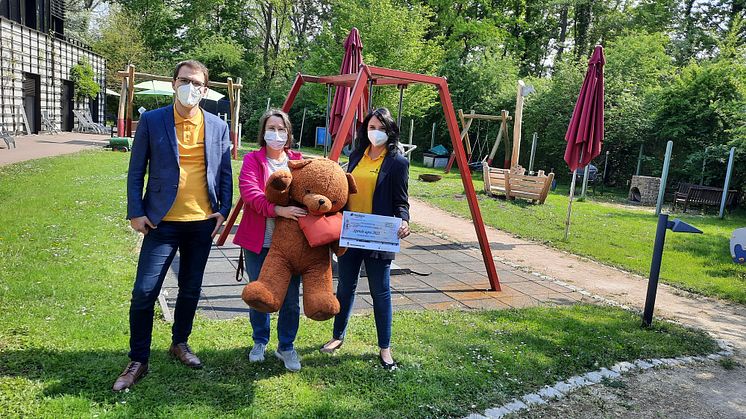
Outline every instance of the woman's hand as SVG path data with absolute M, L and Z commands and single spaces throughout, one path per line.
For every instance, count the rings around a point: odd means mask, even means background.
M 275 213 L 280 217 L 291 219 L 297 221 L 298 217 L 302 217 L 308 214 L 305 209 L 293 206 L 275 206 Z
M 410 230 L 408 222 L 403 220 L 399 229 L 397 233 L 398 237 L 401 239 L 405 238 L 410 234 Z

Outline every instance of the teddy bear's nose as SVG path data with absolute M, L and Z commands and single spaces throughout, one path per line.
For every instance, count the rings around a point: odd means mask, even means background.
M 323 205 L 325 204 L 325 200 L 323 199 L 319 199 L 319 205 Z

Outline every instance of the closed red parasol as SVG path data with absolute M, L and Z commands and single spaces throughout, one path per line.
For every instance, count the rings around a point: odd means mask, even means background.
M 590 163 L 594 158 L 600 154 L 604 135 L 604 82 L 603 67 L 605 63 L 603 49 L 600 45 L 595 47 L 594 52 L 589 61 L 588 69 L 575 106 L 565 138 L 567 143 L 564 159 L 573 171 Z
M 597 156 L 601 153 L 604 134 L 604 80 L 603 67 L 605 63 L 605 59 L 602 46 L 597 45 L 589 61 L 588 69 L 579 94 L 568 128 L 565 138 L 567 142 L 564 158 L 573 173 L 570 189 L 570 193 L 564 239 L 568 238 L 577 171 L 578 167 L 585 167 Z
M 344 44 L 345 52 L 340 70 L 340 74 L 348 74 L 357 73 L 362 62 L 362 50 L 363 46 L 357 28 L 352 28 Z M 349 104 L 351 87 L 345 86 L 337 86 L 331 109 L 330 124 L 330 132 L 332 137 L 336 138 L 344 114 Z M 367 107 L 367 100 L 361 100 L 357 108 L 357 121 L 361 123 L 366 115 Z M 345 144 L 351 142 L 354 126 L 350 132 L 346 134 Z M 367 99 L 367 88 L 363 94 Z

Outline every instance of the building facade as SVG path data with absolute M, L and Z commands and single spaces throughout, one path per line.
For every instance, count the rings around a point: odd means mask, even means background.
M 49 130 L 48 124 L 42 124 L 43 117 L 58 129 L 65 131 L 71 131 L 77 123 L 72 110 L 77 109 L 89 109 L 95 122 L 104 122 L 105 97 L 105 60 L 83 44 L 67 38 L 64 33 L 64 0 L 0 0 L 0 111 L 0 129 L 13 133 L 26 133 L 26 123 L 32 133 Z M 93 67 L 95 82 L 101 87 L 97 98 L 75 101 L 75 85 L 71 79 L 71 68 L 84 60 Z

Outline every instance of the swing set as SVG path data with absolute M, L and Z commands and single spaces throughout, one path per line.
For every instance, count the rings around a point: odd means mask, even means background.
M 463 128 L 461 132 L 461 140 L 463 141 L 469 164 L 470 170 L 481 170 L 484 161 L 491 165 L 500 144 L 504 137 L 505 143 L 505 167 L 509 167 L 510 163 L 510 150 L 507 125 L 508 121 L 512 120 L 507 111 L 503 110 L 499 116 L 491 115 L 476 114 L 473 110 L 466 114 L 459 108 L 458 113 Z M 485 135 L 481 137 L 482 121 L 499 121 L 500 123 L 497 128 L 496 139 L 492 148 L 490 150 L 489 143 L 489 126 L 485 127 Z M 472 123 L 477 120 L 477 130 L 473 150 L 472 148 L 469 133 Z M 455 159 L 453 152 L 444 173 L 449 173 Z M 489 154 L 485 153 L 489 150 Z
M 373 86 L 397 86 L 401 89 L 411 84 L 422 84 L 435 86 L 438 90 L 454 152 L 454 157 L 457 161 L 475 229 L 490 284 L 491 290 L 500 292 L 501 288 L 478 203 L 461 138 L 446 79 L 442 77 L 432 76 L 361 64 L 356 73 L 325 76 L 315 76 L 298 73 L 282 108 L 285 113 L 289 111 L 302 86 L 306 83 L 316 83 L 339 87 L 351 87 L 350 98 L 339 126 L 338 133 L 350 133 L 355 117 L 355 111 L 363 99 L 366 88 L 371 96 Z M 216 244 L 220 246 L 224 244 L 244 204 L 240 198 L 228 218 Z M 347 135 L 339 135 L 334 138 L 329 157 L 333 161 L 339 160 Z
M 136 79 L 143 81 L 160 81 L 171 82 L 174 80 L 170 77 L 138 72 L 135 72 L 135 65 L 128 65 L 126 69 L 117 73 L 118 76 L 122 78 L 122 84 L 118 110 L 117 123 L 117 136 L 122 137 L 130 137 L 134 134 L 133 129 L 134 98 Z M 235 84 L 230 76 L 225 83 L 210 81 L 209 87 L 218 87 L 227 89 L 229 100 L 229 106 L 231 114 L 231 119 L 229 127 L 229 133 L 232 146 L 232 158 L 238 159 L 238 138 L 240 101 L 241 77 L 237 78 Z
M 522 198 L 538 204 L 543 204 L 548 194 L 554 177 L 554 172 L 546 175 L 543 170 L 539 170 L 537 176 L 526 175 L 524 168 L 518 164 L 520 149 L 523 105 L 524 97 L 534 92 L 533 86 L 526 86 L 523 81 L 519 79 L 516 101 L 516 111 L 514 122 L 512 152 L 509 143 L 507 123 L 511 118 L 506 110 L 502 110 L 500 115 L 485 115 L 477 114 L 473 111 L 467 114 L 459 109 L 459 115 L 462 124 L 461 141 L 465 146 L 470 170 L 483 170 L 484 190 L 489 195 L 503 194 L 508 199 Z M 488 155 L 484 154 L 489 147 L 489 137 L 487 133 L 480 139 L 481 125 L 482 121 L 500 121 L 494 145 Z M 503 136 L 505 137 L 505 158 L 503 168 L 491 167 Z M 469 132 L 474 120 L 478 120 L 475 144 L 474 150 L 471 146 Z M 444 173 L 449 173 L 455 159 L 455 151 L 451 156 Z

